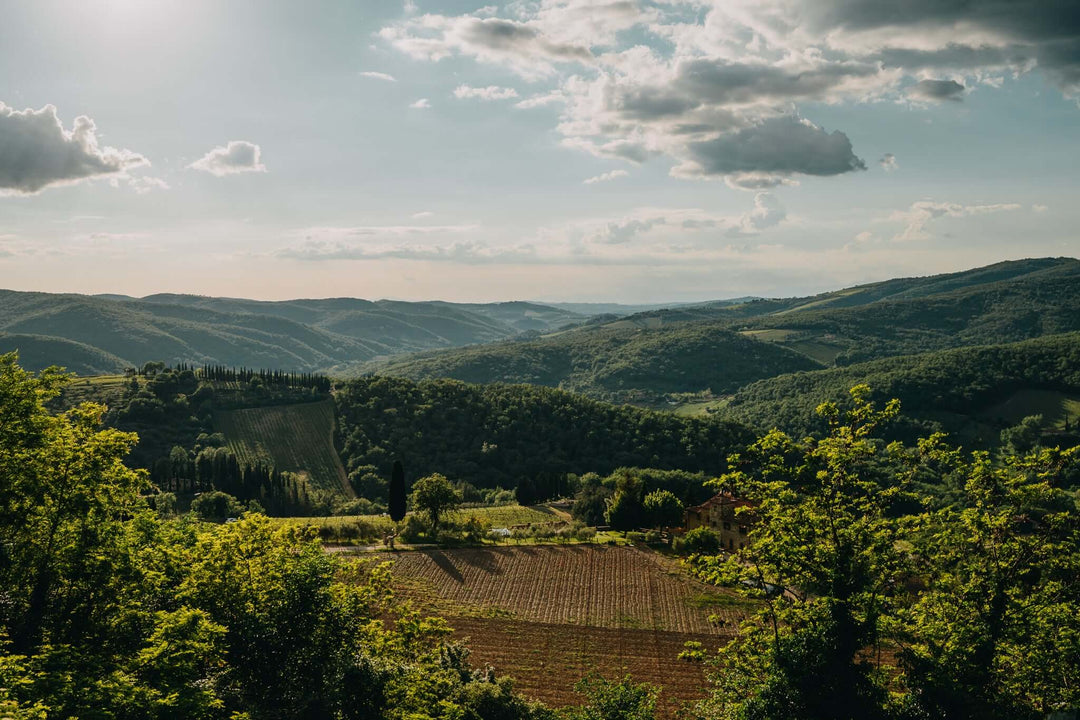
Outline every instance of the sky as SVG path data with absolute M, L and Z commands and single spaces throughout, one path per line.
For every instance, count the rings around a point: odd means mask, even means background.
M 343 296 L 404 299 L 659 302 L 805 294 L 893 277 L 950 272 L 1010 259 L 1080 254 L 1080 5 L 1074 1 L 947 0 L 520 0 L 494 5 L 456 0 L 366 0 L 345 2 L 250 0 L 0 0 L 0 288 L 20 290 L 141 295 L 164 292 L 272 299 Z

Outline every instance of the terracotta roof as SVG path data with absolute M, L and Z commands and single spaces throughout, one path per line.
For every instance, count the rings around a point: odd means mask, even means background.
M 732 494 L 728 492 L 721 492 L 697 506 L 688 507 L 687 510 L 703 510 L 716 505 L 731 505 L 735 507 L 753 507 L 754 503 L 748 500 L 737 498 Z

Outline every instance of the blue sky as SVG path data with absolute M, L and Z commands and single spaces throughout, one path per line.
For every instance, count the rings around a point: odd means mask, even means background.
M 508 299 L 659 301 L 805 293 L 889 277 L 951 271 L 1011 258 L 1078 254 L 1080 130 L 1080 13 L 1073 3 L 829 0 L 714 1 L 540 0 L 491 5 L 461 2 L 262 2 L 94 0 L 79 2 L 0 0 L 0 287 L 23 290 L 130 293 L 177 292 L 269 298 L 344 296 L 481 301 Z

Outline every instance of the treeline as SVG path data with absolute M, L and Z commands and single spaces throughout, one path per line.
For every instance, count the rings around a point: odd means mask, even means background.
M 167 458 L 158 458 L 151 470 L 151 480 L 160 491 L 169 492 L 182 497 L 194 497 L 201 493 L 216 490 L 227 494 L 239 501 L 250 504 L 253 500 L 267 514 L 280 516 L 308 516 L 324 504 L 321 494 L 314 492 L 302 475 L 281 471 L 266 463 L 243 464 L 230 449 L 223 447 L 205 447 L 194 454 L 177 445 Z
M 826 424 L 813 411 L 822 402 L 843 400 L 851 386 L 862 383 L 872 386 L 874 399 L 899 398 L 905 415 L 893 423 L 890 434 L 907 440 L 936 431 L 945 431 L 961 442 L 986 447 L 998 444 L 1001 431 L 1012 423 L 993 409 L 1021 390 L 1047 390 L 1068 393 L 1080 392 L 1080 333 L 1071 333 L 1010 344 L 956 349 L 916 355 L 890 358 L 839 368 L 787 375 L 755 383 L 739 391 L 719 413 L 730 420 L 747 423 L 761 429 L 776 427 L 796 435 L 821 432 Z
M 276 370 L 241 368 L 232 368 L 220 365 L 204 365 L 197 371 L 198 377 L 209 380 L 223 382 L 238 382 L 249 383 L 257 379 L 261 384 L 286 387 L 301 388 L 311 388 L 323 393 L 329 393 L 332 384 L 328 376 L 316 373 L 299 373 Z
M 337 395 L 341 455 L 355 487 L 357 477 L 388 478 L 394 459 L 404 459 L 410 480 L 439 472 L 454 480 L 464 480 L 478 487 L 515 489 L 524 481 L 538 494 L 557 488 L 564 474 L 609 473 L 619 467 L 646 467 L 712 473 L 721 471 L 727 453 L 751 438 L 744 426 L 714 418 L 686 418 L 624 406 L 613 406 L 554 389 L 517 385 L 470 385 L 450 380 L 416 381 L 378 376 L 355 379 L 341 386 Z

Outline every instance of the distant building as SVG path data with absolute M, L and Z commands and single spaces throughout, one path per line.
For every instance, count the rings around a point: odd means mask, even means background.
M 736 498 L 733 494 L 721 492 L 700 505 L 686 508 L 684 512 L 684 526 L 687 531 L 700 527 L 708 527 L 717 532 L 721 540 L 722 548 L 731 551 L 743 548 L 749 541 L 748 536 L 752 520 L 745 511 L 737 514 L 736 509 L 754 506 L 749 501 Z

